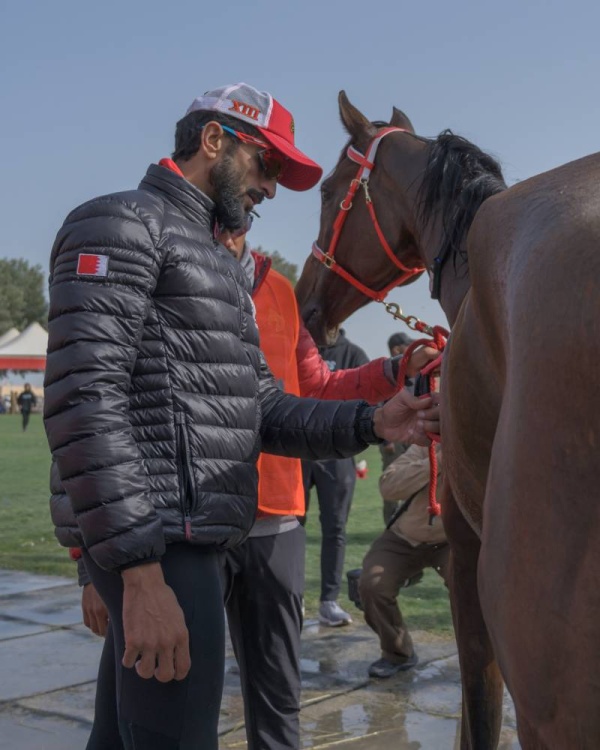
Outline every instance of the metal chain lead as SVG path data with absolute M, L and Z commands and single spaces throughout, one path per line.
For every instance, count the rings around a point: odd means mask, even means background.
M 434 338 L 434 332 L 432 327 L 412 315 L 404 315 L 401 308 L 397 303 L 387 302 L 383 300 L 380 302 L 384 305 L 385 311 L 395 319 L 403 321 L 410 329 L 424 333 Z

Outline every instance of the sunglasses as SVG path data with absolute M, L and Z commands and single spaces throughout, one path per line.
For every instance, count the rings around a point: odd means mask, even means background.
M 286 163 L 286 159 L 278 152 L 270 146 L 267 142 L 253 136 L 235 130 L 225 125 L 221 125 L 222 129 L 242 142 L 248 144 L 257 146 L 261 149 L 257 153 L 260 168 L 267 179 L 278 181 L 282 176 Z
M 253 219 L 259 215 L 255 213 L 250 213 L 245 218 L 243 226 L 236 230 L 230 230 L 221 225 L 214 228 L 214 236 L 217 240 L 222 232 L 230 232 L 232 239 L 235 239 L 249 232 L 253 224 Z
M 244 226 L 237 230 L 231 235 L 235 238 L 240 236 L 249 232 L 252 226 L 254 217 L 252 214 L 247 214 L 245 221 Z

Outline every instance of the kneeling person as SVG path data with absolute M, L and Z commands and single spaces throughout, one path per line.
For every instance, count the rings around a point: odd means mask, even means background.
M 388 467 L 380 477 L 379 487 L 383 500 L 402 502 L 383 534 L 374 541 L 364 559 L 359 582 L 359 591 L 366 621 L 379 637 L 382 657 L 369 666 L 370 677 L 387 678 L 398 672 L 413 667 L 418 661 L 410 635 L 397 602 L 399 591 L 408 580 L 420 575 L 425 568 L 432 567 L 446 582 L 448 569 L 449 551 L 441 517 L 436 517 L 430 526 L 428 508 L 429 474 L 428 449 L 412 445 Z M 441 460 L 441 450 L 438 444 L 438 460 Z

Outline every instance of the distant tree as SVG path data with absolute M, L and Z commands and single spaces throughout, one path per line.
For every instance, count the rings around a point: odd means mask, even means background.
M 0 336 L 12 327 L 22 330 L 28 325 L 36 321 L 46 327 L 48 309 L 44 294 L 44 290 L 46 279 L 40 265 L 31 266 L 25 259 L 0 259 Z
M 298 266 L 288 261 L 276 250 L 271 252 L 263 250 L 260 246 L 256 248 L 257 252 L 270 258 L 272 262 L 272 267 L 288 279 L 294 287 L 298 279 Z

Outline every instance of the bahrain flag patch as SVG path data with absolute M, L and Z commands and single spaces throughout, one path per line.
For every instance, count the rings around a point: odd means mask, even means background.
M 77 266 L 77 274 L 80 275 L 106 277 L 108 273 L 108 265 L 109 257 L 104 255 L 94 254 L 79 254 Z

